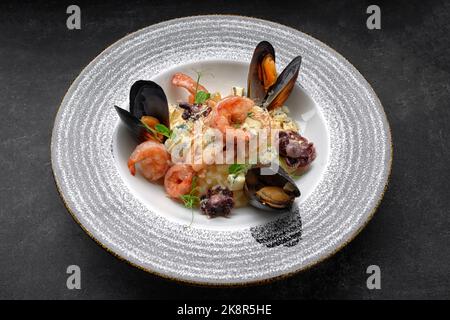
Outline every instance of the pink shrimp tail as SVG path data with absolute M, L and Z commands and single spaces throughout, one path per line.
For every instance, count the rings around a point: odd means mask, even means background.
M 134 161 L 133 162 L 130 158 L 130 160 L 128 160 L 128 167 L 130 172 L 134 177 L 136 173 L 136 169 Z
M 184 88 L 189 91 L 190 95 L 191 94 L 192 98 L 190 97 L 192 100 L 194 93 L 195 95 L 196 91 L 201 91 L 208 92 L 208 90 L 203 86 L 199 84 L 193 79 L 187 75 L 182 73 L 175 73 L 172 78 L 172 84 L 178 87 L 180 87 Z

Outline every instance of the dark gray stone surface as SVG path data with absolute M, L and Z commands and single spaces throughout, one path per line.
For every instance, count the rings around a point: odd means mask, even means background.
M 404 1 L 378 2 L 382 10 L 382 30 L 370 31 L 365 28 L 367 2 L 351 1 L 331 1 L 319 4 L 315 1 L 288 3 L 280 1 L 200 1 L 186 0 L 177 4 L 166 1 L 77 1 L 82 10 L 82 31 L 68 31 L 65 24 L 68 1 L 1 2 L 0 7 L 0 91 L 2 115 L 0 119 L 0 298 L 74 299 L 121 298 L 282 298 L 450 298 L 450 244 L 449 179 L 450 65 L 450 3 L 446 1 Z M 83 67 L 106 47 L 127 34 L 146 26 L 175 17 L 210 13 L 224 13 L 254 16 L 286 24 L 309 34 L 333 47 L 351 62 L 369 81 L 383 103 L 392 128 L 394 147 L 394 160 L 390 185 L 375 217 L 357 238 L 333 257 L 311 269 L 286 279 L 265 285 L 242 288 L 203 288 L 177 284 L 140 271 L 117 259 L 102 249 L 84 233 L 67 212 L 56 190 L 51 172 L 49 143 L 55 114 L 67 89 Z M 382 271 L 382 290 L 370 291 L 366 288 L 366 266 L 378 264 Z M 66 266 L 76 264 L 82 268 L 82 289 L 70 291 L 66 288 Z

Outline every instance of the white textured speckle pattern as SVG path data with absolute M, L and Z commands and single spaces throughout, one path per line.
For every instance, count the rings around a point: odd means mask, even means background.
M 389 176 L 391 161 L 391 140 L 389 126 L 382 105 L 370 86 L 357 70 L 341 56 L 319 41 L 301 32 L 272 22 L 245 17 L 220 15 L 191 17 L 168 21 L 143 29 L 120 40 L 108 48 L 86 67 L 67 92 L 57 115 L 52 136 L 52 164 L 57 186 L 69 210 L 87 232 L 107 249 L 137 266 L 163 276 L 184 281 L 208 284 L 239 284 L 270 279 L 303 269 L 320 261 L 335 252 L 354 237 L 370 218 L 382 196 Z M 215 58 L 238 61 L 250 61 L 255 45 L 262 40 L 269 40 L 276 47 L 278 63 L 285 65 L 298 54 L 303 60 L 299 82 L 317 105 L 324 117 L 329 134 L 330 152 L 326 170 L 318 186 L 299 207 L 302 220 L 301 240 L 295 245 L 268 247 L 257 242 L 249 229 L 233 231 L 216 231 L 184 226 L 165 219 L 162 215 L 152 212 L 134 197 L 122 180 L 115 165 L 111 148 L 114 130 L 118 120 L 113 105 L 121 103 L 128 94 L 131 84 L 143 75 L 157 74 L 165 69 L 191 61 Z

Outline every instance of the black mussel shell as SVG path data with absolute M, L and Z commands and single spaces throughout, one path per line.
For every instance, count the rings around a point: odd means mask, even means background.
M 125 125 L 126 127 L 131 133 L 138 143 L 144 141 L 149 134 L 139 119 L 134 116 L 129 112 L 117 106 L 114 106 L 120 118 Z
M 293 89 L 297 79 L 302 60 L 302 56 L 298 56 L 293 59 L 278 77 L 276 83 L 269 89 L 266 97 L 263 102 L 263 106 L 269 110 L 271 110 L 283 106 L 284 102 L 287 100 Z
M 263 79 L 261 77 L 262 67 L 262 63 L 265 57 L 269 55 L 272 57 L 273 61 L 275 61 L 275 51 L 273 47 L 270 43 L 266 41 L 262 41 L 255 48 L 249 68 L 247 84 L 247 97 L 255 101 L 256 104 L 260 104 L 266 96 L 267 92 L 264 87 Z
M 137 80 L 132 86 L 130 90 L 130 113 L 139 120 L 143 116 L 151 116 L 156 118 L 169 129 L 170 127 L 170 119 L 167 98 L 163 90 L 159 85 L 152 81 L 142 80 Z
M 300 191 L 290 176 L 280 167 L 275 171 L 269 167 L 261 167 L 255 166 L 247 171 L 244 191 L 249 199 L 250 204 L 255 207 L 266 211 L 281 212 L 289 210 L 291 207 L 295 198 L 301 195 Z M 273 192 L 273 198 L 265 198 L 260 195 L 267 195 L 263 190 L 267 190 L 270 194 L 273 191 L 280 191 L 278 192 Z M 261 174 L 261 170 L 265 169 L 265 174 Z

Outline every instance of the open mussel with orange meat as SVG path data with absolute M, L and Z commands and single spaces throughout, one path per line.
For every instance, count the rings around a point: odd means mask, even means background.
M 292 205 L 295 199 L 301 195 L 300 191 L 291 177 L 279 166 L 275 172 L 274 168 L 268 166 L 264 167 L 256 166 L 247 171 L 245 180 L 244 191 L 249 199 L 249 203 L 255 207 L 267 211 L 275 211 L 279 212 L 288 210 Z
M 167 98 L 163 90 L 159 85 L 152 81 L 142 80 L 137 80 L 132 86 L 130 90 L 129 103 L 129 111 L 128 111 L 117 106 L 115 108 L 120 118 L 137 141 L 140 142 L 147 140 L 157 140 L 162 141 L 163 137 L 162 135 L 155 134 L 150 130 L 155 129 L 156 124 L 162 124 L 170 129 L 169 112 Z
M 302 60 L 301 56 L 295 57 L 278 76 L 277 74 L 275 60 L 275 51 L 272 45 L 266 41 L 262 41 L 255 48 L 250 64 L 247 82 L 247 96 L 258 104 L 269 110 L 275 109 L 281 107 L 288 98 L 293 89 L 298 76 Z

